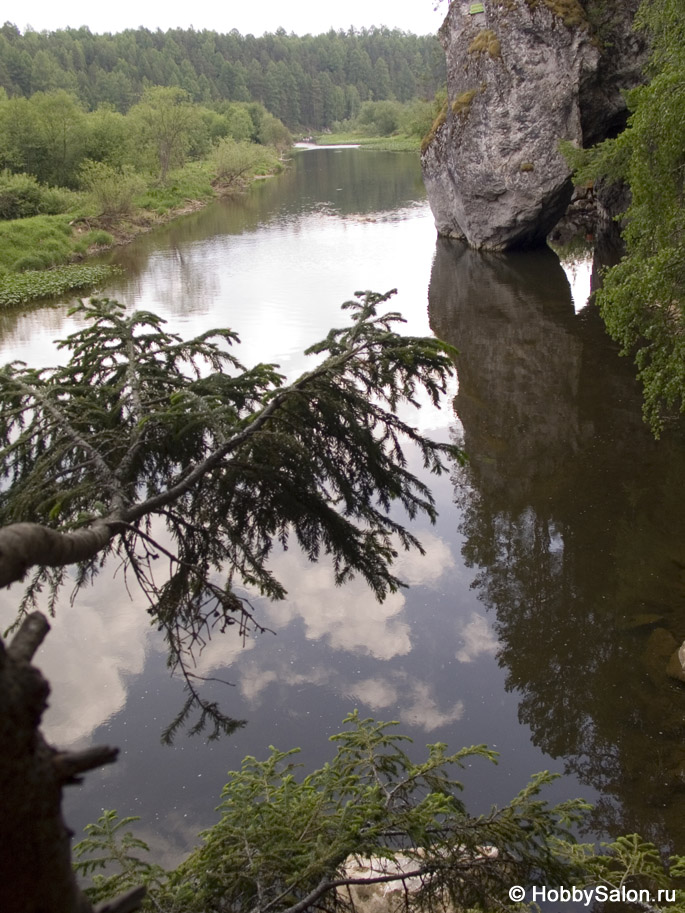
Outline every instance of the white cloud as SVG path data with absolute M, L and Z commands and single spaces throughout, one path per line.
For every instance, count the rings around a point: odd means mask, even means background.
M 142 672 L 151 631 L 144 598 L 139 591 L 134 591 L 131 600 L 121 576 L 112 578 L 104 572 L 90 588 L 84 590 L 72 605 L 66 597 L 59 603 L 55 618 L 50 619 L 51 629 L 33 661 L 50 683 L 51 693 L 42 728 L 47 739 L 60 748 L 67 748 L 88 741 L 94 729 L 125 706 L 127 694 L 127 676 Z M 21 589 L 16 586 L 0 595 L 0 615 L 4 623 L 11 623 Z
M 350 696 L 362 701 L 370 707 L 375 710 L 386 708 L 396 704 L 398 699 L 398 691 L 395 685 L 383 678 L 372 678 L 356 682 L 349 690 Z
M 471 662 L 481 654 L 495 654 L 498 646 L 498 641 L 486 619 L 474 611 L 469 621 L 460 632 L 461 639 L 463 643 L 462 647 L 456 654 L 456 658 L 461 662 L 466 663 Z
M 377 601 L 362 578 L 356 577 L 343 587 L 333 590 L 331 562 L 324 559 L 313 565 L 299 550 L 293 549 L 275 556 L 271 563 L 272 570 L 289 592 L 285 601 L 268 605 L 266 611 L 275 627 L 280 629 L 299 618 L 304 622 L 306 638 L 313 640 L 325 640 L 333 649 L 368 655 L 384 660 L 409 653 L 411 649 L 410 629 L 403 616 L 406 601 L 403 593 L 390 594 L 382 604 Z M 427 554 L 423 556 L 416 552 L 400 552 L 394 568 L 397 575 L 413 585 L 434 585 L 454 561 L 448 545 L 436 536 L 427 533 L 422 540 Z
M 427 683 L 416 681 L 412 686 L 408 695 L 409 704 L 401 710 L 400 717 L 403 722 L 420 727 L 428 733 L 441 726 L 455 722 L 462 718 L 464 711 L 464 703 L 460 699 L 453 703 L 451 707 L 445 710 L 440 709 L 435 698 L 431 693 L 432 689 Z
M 434 687 L 426 682 L 411 678 L 407 673 L 395 673 L 391 678 L 381 676 L 357 682 L 345 690 L 350 696 L 362 701 L 374 711 L 381 710 L 393 707 L 396 715 L 403 722 L 420 728 L 429 733 L 439 727 L 462 719 L 465 704 L 459 699 L 446 709 L 441 709 L 434 695 Z

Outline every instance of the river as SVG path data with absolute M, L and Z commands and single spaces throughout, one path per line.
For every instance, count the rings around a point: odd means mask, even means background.
M 431 483 L 441 514 L 435 527 L 419 520 L 413 527 L 428 554 L 401 556 L 398 573 L 412 586 L 379 605 L 359 581 L 335 590 L 326 564 L 312 565 L 294 551 L 274 556 L 274 568 L 290 593 L 278 606 L 256 602 L 259 618 L 276 631 L 241 643 L 227 636 L 213 640 L 200 659 L 200 670 L 234 684 L 208 686 L 227 712 L 248 722 L 233 736 L 212 744 L 180 734 L 171 748 L 160 745 L 160 732 L 183 703 L 182 685 L 168 675 L 162 646 L 148 624 L 142 597 L 117 575 L 104 573 L 71 604 L 66 592 L 38 661 L 54 688 L 44 728 L 59 747 L 107 743 L 121 746 L 120 760 L 67 794 L 66 815 L 76 832 L 106 808 L 141 817 L 139 831 L 161 863 L 174 863 L 194 844 L 198 830 L 211 824 L 225 776 L 246 755 L 300 746 L 305 767 L 324 762 L 332 749 L 327 741 L 352 707 L 380 719 L 396 719 L 418 745 L 443 740 L 453 747 L 485 743 L 502 753 L 498 766 L 478 762 L 464 772 L 466 806 L 475 812 L 506 802 L 541 768 L 562 774 L 549 791 L 550 800 L 582 795 L 595 803 L 592 834 L 638 831 L 662 845 L 685 853 L 685 690 L 664 672 L 669 655 L 685 637 L 685 452 L 674 433 L 655 443 L 640 420 L 640 394 L 627 361 L 619 358 L 587 296 L 587 266 L 561 263 L 552 251 L 488 256 L 436 238 L 415 156 L 334 149 L 299 152 L 288 172 L 161 229 L 108 256 L 126 272 L 104 292 L 130 306 L 160 312 L 171 330 L 189 336 L 220 325 L 240 332 L 242 362 L 276 361 L 290 378 L 309 366 L 301 352 L 344 319 L 338 307 L 358 289 L 399 290 L 392 306 L 404 313 L 411 334 L 435 333 L 459 348 L 459 385 L 440 411 L 424 406 L 412 419 L 426 432 L 464 443 L 469 465 Z M 52 342 L 77 326 L 64 303 L 0 316 L 3 362 L 15 358 L 46 365 L 58 358 Z M 17 588 L 2 596 L 0 622 L 12 619 Z

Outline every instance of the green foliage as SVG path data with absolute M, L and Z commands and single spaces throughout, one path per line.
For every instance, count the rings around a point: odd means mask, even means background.
M 231 138 L 226 138 L 219 141 L 213 148 L 210 159 L 211 165 L 214 172 L 216 181 L 225 185 L 232 185 L 239 182 L 263 169 L 272 170 L 278 166 L 278 158 L 275 153 L 249 142 L 237 142 Z
M 589 151 L 571 153 L 571 164 L 578 168 L 577 179 L 583 181 L 597 179 L 626 180 L 633 198 L 625 216 L 626 257 L 606 274 L 597 298 L 603 317 L 612 336 L 635 358 L 645 390 L 645 415 L 657 435 L 669 414 L 676 410 L 685 411 L 685 206 L 685 132 L 685 28 L 680 0 L 644 0 L 638 21 L 651 32 L 653 49 L 649 70 L 652 81 L 628 94 L 631 113 L 626 130 L 614 140 L 608 140 Z
M 387 101 L 364 102 L 356 121 L 362 131 L 370 135 L 388 136 L 398 131 L 400 126 L 402 107 L 397 102 Z
M 95 541 L 80 565 L 77 586 L 92 578 L 112 550 L 131 569 L 149 599 L 151 620 L 165 632 L 171 664 L 185 674 L 191 699 L 170 729 L 183 725 L 199 698 L 185 667 L 185 657 L 214 631 L 237 626 L 244 634 L 253 621 L 251 611 L 233 587 L 248 586 L 275 600 L 285 597 L 285 589 L 267 568 L 273 544 L 295 540 L 311 560 L 330 555 L 336 585 L 359 573 L 380 600 L 403 584 L 391 570 L 398 549 L 422 548 L 418 540 L 394 516 L 396 508 L 435 519 L 436 509 L 428 486 L 407 469 L 403 445 L 414 444 L 427 470 L 440 475 L 447 467 L 443 460 L 462 456 L 456 447 L 426 438 L 395 413 L 400 401 L 418 406 L 419 389 L 437 404 L 453 371 L 452 350 L 436 339 L 403 336 L 394 331 L 400 315 L 377 313 L 391 296 L 367 292 L 345 305 L 352 322 L 308 350 L 320 363 L 288 386 L 272 364 L 245 370 L 228 349 L 238 339 L 231 330 L 217 330 L 186 342 L 164 330 L 162 320 L 149 312 L 127 314 L 115 301 L 93 301 L 78 308 L 87 326 L 59 344 L 71 354 L 66 366 L 36 370 L 17 363 L 0 372 L 0 470 L 8 481 L 0 496 L 0 523 L 7 524 L 27 518 L 64 531 L 80 529 L 79 542 L 90 529 Z M 45 553 L 39 549 L 24 605 L 46 584 L 55 596 L 66 572 L 45 567 Z M 236 725 L 200 701 L 201 723 L 218 720 L 216 733 Z M 168 557 L 172 571 L 166 581 L 152 570 L 157 555 Z M 171 547 L 155 538 L 164 525 Z
M 447 90 L 442 90 L 436 94 L 435 101 L 435 115 L 429 130 L 422 138 L 421 147 L 421 153 L 424 154 L 434 140 L 437 133 L 446 121 L 448 110 Z
M 150 852 L 147 844 L 124 829 L 140 819 L 134 816 L 119 819 L 115 811 L 105 810 L 96 824 L 90 824 L 85 829 L 86 837 L 73 847 L 74 871 L 90 879 L 88 895 L 93 903 L 113 898 L 143 883 L 152 894 L 158 892 L 166 879 L 166 874 L 162 868 L 149 863 L 138 855 L 134 855 L 134 851 Z M 110 869 L 116 867 L 116 872 L 102 875 L 101 870 Z
M 24 304 L 30 301 L 62 295 L 66 292 L 97 288 L 108 282 L 116 271 L 113 267 L 99 266 L 71 265 L 48 270 L 44 270 L 39 266 L 37 271 L 30 266 L 32 262 L 28 256 L 23 259 L 27 269 L 19 274 L 10 274 L 0 275 L 0 305 L 9 306 Z M 41 263 L 40 259 L 36 257 L 35 263 Z
M 428 131 L 442 102 L 416 100 L 402 104 L 396 101 L 365 102 L 361 105 L 357 115 L 338 124 L 334 124 L 334 133 L 317 136 L 317 142 L 324 144 L 335 142 L 359 143 L 365 146 L 393 151 L 415 151 L 419 145 L 419 141 Z
M 155 86 L 146 89 L 139 103 L 131 109 L 130 116 L 138 137 L 137 147 L 141 162 L 154 161 L 158 170 L 160 183 L 164 183 L 171 169 L 182 166 L 193 141 L 194 135 L 199 131 L 201 122 L 197 107 L 191 104 L 189 94 L 181 88 Z
M 682 913 L 685 909 L 685 891 L 682 887 L 682 880 L 685 873 L 685 856 L 671 856 L 667 860 L 654 844 L 644 841 L 637 833 L 619 837 L 614 841 L 602 843 L 600 852 L 590 845 L 576 845 L 569 848 L 584 873 L 583 882 L 594 889 L 596 902 L 619 902 L 635 910 L 667 911 L 671 913 Z
M 412 874 L 420 884 L 417 893 L 406 893 L 407 903 L 416 908 L 488 909 L 513 908 L 507 893 L 511 884 L 560 884 L 580 876 L 569 828 L 581 820 L 588 806 L 578 799 L 551 806 L 539 794 L 553 776 L 540 773 L 506 806 L 475 817 L 465 811 L 455 773 L 479 758 L 494 761 L 496 754 L 478 745 L 449 754 L 445 743 L 432 744 L 423 760 L 415 763 L 403 748 L 410 740 L 394 731 L 395 724 L 359 718 L 356 711 L 345 719 L 346 730 L 331 738 L 337 753 L 321 768 L 302 778 L 293 759 L 296 752 L 273 749 L 264 762 L 247 756 L 240 770 L 229 772 L 230 778 L 222 793 L 219 821 L 202 835 L 204 844 L 163 881 L 156 870 L 152 876 L 135 856 L 128 860 L 128 850 L 143 846 L 130 835 L 126 846 L 111 839 L 131 818 L 116 825 L 113 816 L 91 828 L 95 838 L 76 847 L 80 857 L 88 850 L 98 854 L 91 866 L 118 860 L 123 873 L 136 873 L 148 887 L 150 908 L 219 913 L 248 910 L 287 913 L 311 909 L 334 910 L 344 902 L 338 889 L 356 876 L 344 867 L 349 857 L 375 859 L 375 865 L 400 886 L 402 875 L 391 867 L 398 851 L 404 858 L 404 876 Z M 103 894 L 101 881 L 93 900 L 109 896 L 134 881 L 110 882 L 109 894 Z
M 69 216 L 38 216 L 3 222 L 0 222 L 0 268 L 9 271 L 21 270 L 30 262 L 39 263 L 39 268 L 66 263 L 74 250 L 77 242 L 69 222 Z
M 86 30 L 63 30 L 42 33 L 13 31 L 11 40 L 0 34 L 0 85 L 5 87 L 10 98 L 23 101 L 37 91 L 63 90 L 77 93 L 82 106 L 89 109 L 105 104 L 124 115 L 149 86 L 178 87 L 188 92 L 191 102 L 221 109 L 222 104 L 259 103 L 292 130 L 303 126 L 318 130 L 356 115 L 360 103 L 371 99 L 407 102 L 417 98 L 430 98 L 445 80 L 445 57 L 435 35 L 421 37 L 382 27 L 299 37 L 279 32 L 258 37 L 180 29 L 152 32 L 143 28 L 112 35 L 94 35 Z M 123 164 L 110 158 L 111 143 L 105 137 L 116 124 L 110 117 L 102 146 L 85 138 L 85 157 Z M 217 123 L 207 122 L 209 141 L 228 134 L 238 141 L 249 138 L 232 130 L 225 134 Z M 103 148 L 103 155 L 96 154 L 95 147 Z
M 189 162 L 183 168 L 174 170 L 169 173 L 164 184 L 153 181 L 136 199 L 136 204 L 141 207 L 161 214 L 187 206 L 189 200 L 200 201 L 211 199 L 214 195 L 212 184 L 213 177 L 211 163 L 207 162 Z
M 56 214 L 64 212 L 73 204 L 72 196 L 67 192 L 61 191 L 41 185 L 33 175 L 22 173 L 14 174 L 5 168 L 0 174 L 0 220 L 9 220 L 23 218 L 43 214 Z
M 145 183 L 141 176 L 135 173 L 130 166 L 116 168 L 103 162 L 87 160 L 81 165 L 80 174 L 82 185 L 88 192 L 98 214 L 105 217 L 119 217 L 130 214 L 134 207 L 134 197 L 145 190 Z
M 257 139 L 259 143 L 267 146 L 271 146 L 282 152 L 289 148 L 292 144 L 292 136 L 289 130 L 280 120 L 266 111 L 261 121 Z

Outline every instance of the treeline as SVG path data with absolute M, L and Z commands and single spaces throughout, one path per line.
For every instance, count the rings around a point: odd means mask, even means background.
M 11 99 L 59 89 L 74 95 L 88 111 L 106 103 L 123 115 L 138 101 L 149 86 L 181 87 L 193 101 L 206 105 L 222 101 L 258 102 L 290 128 L 326 129 L 336 122 L 357 117 L 363 101 L 430 99 L 445 82 L 445 54 L 434 36 L 418 36 L 384 28 L 342 31 L 315 36 L 287 35 L 283 29 L 261 36 L 182 29 L 152 32 L 145 27 L 116 34 L 94 35 L 86 27 L 49 32 L 21 31 L 8 21 L 0 30 L 0 85 Z
M 259 103 L 224 103 L 216 110 L 192 102 L 184 90 L 172 87 L 150 87 L 143 92 L 141 99 L 123 115 L 107 104 L 88 112 L 75 96 L 63 89 L 36 93 L 29 97 L 8 98 L 0 89 L 0 168 L 13 173 L 27 173 L 46 185 L 75 188 L 82 185 L 82 165 L 87 161 L 104 163 L 120 171 L 129 165 L 140 173 L 151 173 L 164 183 L 169 172 L 188 161 L 207 158 L 221 140 L 253 143 L 283 149 L 291 144 L 291 135 L 284 125 Z

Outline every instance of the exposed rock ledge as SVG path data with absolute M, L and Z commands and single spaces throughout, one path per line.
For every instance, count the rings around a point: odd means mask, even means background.
M 568 169 L 558 149 L 560 139 L 587 145 L 617 132 L 625 121 L 625 104 L 620 91 L 639 82 L 644 49 L 630 28 L 638 0 L 604 4 L 609 16 L 599 25 L 606 52 L 588 26 L 585 9 L 575 0 L 484 0 L 477 5 L 469 0 L 453 0 L 439 34 L 447 57 L 448 101 L 442 122 L 437 122 L 422 155 L 423 175 L 439 234 L 464 240 L 474 247 L 496 250 L 535 246 L 543 241 L 563 214 L 573 193 Z M 566 10 L 566 21 L 552 9 Z

